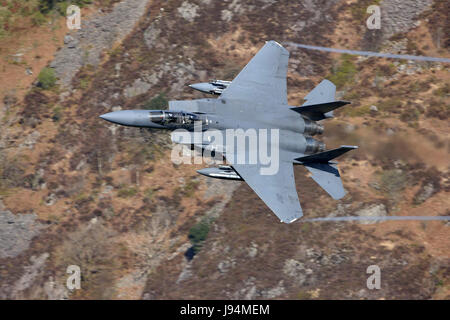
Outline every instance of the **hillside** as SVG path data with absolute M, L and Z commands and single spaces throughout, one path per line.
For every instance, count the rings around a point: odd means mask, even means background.
M 171 145 L 168 133 L 111 125 L 97 117 L 111 110 L 166 107 L 167 101 L 205 97 L 186 85 L 211 79 L 231 80 L 267 40 L 406 54 L 450 57 L 449 13 L 446 1 L 379 0 L 384 17 L 381 30 L 367 30 L 365 10 L 373 1 L 173 0 L 128 0 L 93 3 L 83 8 L 82 30 L 67 32 L 64 17 L 56 16 L 51 24 L 25 27 L 1 38 L 2 104 L 0 108 L 0 293 L 2 299 L 370 299 L 450 299 L 450 241 L 447 223 L 408 221 L 372 223 L 325 222 L 282 224 L 244 182 L 208 179 L 195 173 L 205 165 L 174 166 L 170 159 Z M 329 149 L 344 144 L 361 146 L 358 150 L 338 159 L 347 196 L 335 202 L 310 179 L 302 166 L 295 166 L 297 190 L 306 217 L 353 215 L 392 215 L 449 216 L 449 168 L 450 134 L 448 119 L 450 104 L 450 76 L 448 64 L 358 57 L 304 50 L 287 46 L 290 53 L 288 77 L 288 97 L 290 105 L 301 105 L 304 96 L 326 77 L 338 86 L 338 97 L 352 102 L 326 121 L 323 139 Z M 81 290 L 66 290 L 66 267 L 74 264 L 80 266 L 82 274 Z M 367 290 L 367 266 L 380 265 L 382 276 L 381 290 Z M 37 77 L 47 66 L 59 81 L 44 88 Z

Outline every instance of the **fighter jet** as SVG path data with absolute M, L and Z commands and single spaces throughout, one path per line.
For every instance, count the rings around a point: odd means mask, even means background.
M 289 53 L 283 46 L 274 41 L 268 41 L 235 78 L 223 90 L 218 98 L 213 98 L 179 101 L 169 101 L 169 110 L 126 110 L 107 113 L 99 116 L 103 119 L 120 125 L 174 130 L 181 129 L 189 134 L 191 139 L 183 141 L 173 137 L 176 130 L 172 132 L 172 141 L 189 145 L 204 151 L 212 151 L 224 157 L 229 165 L 198 170 L 200 174 L 213 178 L 245 181 L 282 222 L 291 223 L 303 216 L 295 184 L 293 165 L 302 165 L 310 171 L 312 178 L 334 199 L 341 199 L 346 193 L 343 187 L 335 158 L 358 147 L 344 145 L 336 149 L 325 150 L 325 144 L 312 138 L 313 134 L 323 134 L 324 126 L 316 121 L 333 118 L 333 110 L 349 103 L 335 100 L 336 86 L 331 82 L 325 79 L 306 95 L 304 104 L 300 106 L 289 106 L 287 99 L 287 73 Z M 261 144 L 245 144 L 245 148 L 233 145 L 235 138 L 247 141 L 251 130 L 276 132 L 265 140 L 266 146 L 277 159 L 275 170 L 265 173 L 268 163 L 261 155 Z M 235 135 L 230 138 L 226 135 L 232 129 Z M 201 138 L 195 138 L 201 125 Z M 216 138 L 226 136 L 226 142 Z

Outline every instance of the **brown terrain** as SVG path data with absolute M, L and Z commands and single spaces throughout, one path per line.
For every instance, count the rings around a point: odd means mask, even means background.
M 0 244 L 0 299 L 450 299 L 450 250 L 449 223 L 440 221 L 340 222 L 301 222 L 283 225 L 245 183 L 208 179 L 195 173 L 205 165 L 175 165 L 170 161 L 171 145 L 168 133 L 116 126 L 99 119 L 99 115 L 113 110 L 137 108 L 159 108 L 171 100 L 202 98 L 203 94 L 190 90 L 186 84 L 216 79 L 231 80 L 267 40 L 392 53 L 450 57 L 450 14 L 447 1 L 359 0 L 346 1 L 198 0 L 126 0 L 119 3 L 110 0 L 105 8 L 98 2 L 83 9 L 84 34 L 68 31 L 63 17 L 52 18 L 52 22 L 38 27 L 26 26 L 0 40 Z M 337 202 L 329 197 L 299 165 L 295 167 L 297 188 L 305 217 L 399 215 L 448 216 L 450 212 L 449 152 L 450 64 L 360 57 L 304 50 L 286 46 L 290 52 L 288 90 L 290 104 L 299 105 L 306 94 L 325 77 L 338 85 L 338 98 L 353 102 L 335 113 L 335 119 L 324 121 L 325 133 L 321 138 L 330 148 L 345 144 L 361 147 L 338 160 L 347 195 Z M 382 29 L 367 30 L 365 9 L 376 2 L 382 7 Z M 44 90 L 36 80 L 41 69 L 50 65 L 60 79 L 54 87 Z M 79 265 L 82 277 L 80 290 L 66 289 L 67 266 Z M 381 270 L 381 290 L 368 290 L 366 268 L 377 264 Z

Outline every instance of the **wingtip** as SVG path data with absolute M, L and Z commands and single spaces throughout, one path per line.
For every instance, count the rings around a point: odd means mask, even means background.
M 274 45 L 282 49 L 287 51 L 285 47 L 284 49 L 284 46 L 278 42 L 274 40 L 269 40 L 265 42 L 265 44 L 269 44 Z
M 291 220 L 286 219 L 284 220 L 280 219 L 280 222 L 288 224 L 292 223 L 299 219 L 304 215 L 302 214 L 299 216 L 297 216 L 290 219 Z
M 278 45 L 278 46 L 283 48 L 283 46 L 281 44 L 274 40 L 270 40 L 269 42 L 274 43 L 272 44 Z
M 293 219 L 288 222 L 288 223 L 292 223 L 299 219 L 301 217 L 297 217 Z

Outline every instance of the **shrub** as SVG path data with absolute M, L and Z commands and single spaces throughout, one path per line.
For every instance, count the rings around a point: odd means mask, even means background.
M 53 108 L 52 120 L 56 122 L 60 120 L 62 116 L 62 110 L 60 106 L 55 106 L 54 110 Z
M 8 31 L 11 17 L 11 12 L 7 9 L 8 8 L 0 7 L 0 38 L 5 36 L 8 35 Z
M 57 78 L 56 77 L 53 69 L 46 67 L 40 73 L 38 77 L 39 84 L 42 88 L 46 90 L 52 88 L 56 83 Z
M 54 9 L 58 10 L 62 15 L 65 15 L 65 10 L 69 4 L 73 4 L 78 6 L 81 7 L 85 6 L 85 5 L 93 3 L 93 0 L 74 0 L 70 1 L 64 0 L 39 0 L 39 11 L 45 14 L 53 10 Z
M 198 189 L 200 183 L 196 180 L 190 179 L 185 185 L 183 189 L 183 193 L 185 197 L 192 197 L 197 189 Z
M 338 89 L 342 88 L 346 84 L 352 81 L 357 71 L 356 68 L 352 60 L 355 59 L 349 55 L 343 55 L 340 64 L 334 69 L 332 73 L 328 78 L 331 81 L 336 85 Z
M 128 188 L 121 188 L 118 192 L 118 196 L 124 198 L 126 198 L 131 197 L 136 195 L 138 191 L 136 188 L 132 187 Z
M 40 11 L 36 11 L 32 16 L 31 18 L 33 25 L 38 26 L 42 25 L 46 22 L 46 18 Z
M 205 218 L 191 228 L 188 236 L 193 246 L 194 254 L 198 253 L 200 250 L 209 232 L 211 220 Z

